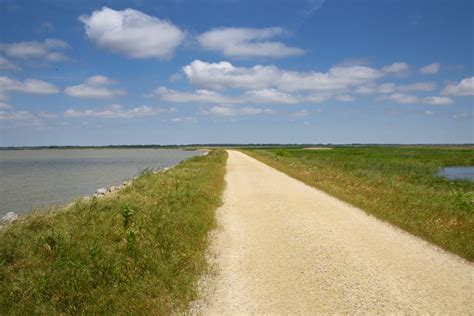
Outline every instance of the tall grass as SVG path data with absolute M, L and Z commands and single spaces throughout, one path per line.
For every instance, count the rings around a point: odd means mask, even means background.
M 196 283 L 206 266 L 204 254 L 207 244 L 207 232 L 215 226 L 215 210 L 220 204 L 224 181 L 226 153 L 220 150 L 210 152 L 207 156 L 193 157 L 167 172 L 156 174 L 145 172 L 129 186 L 115 194 L 104 198 L 88 200 L 78 200 L 67 210 L 59 208 L 45 212 L 38 212 L 0 230 L 0 314 L 166 314 L 183 311 L 186 306 L 196 295 Z
M 443 166 L 474 166 L 474 152 L 472 148 L 380 147 L 353 148 L 335 148 L 330 150 L 278 149 L 254 150 L 244 150 L 250 155 L 304 182 L 363 209 L 381 219 L 387 221 L 459 255 L 469 260 L 474 260 L 474 183 L 466 180 L 452 181 L 436 176 L 436 172 Z

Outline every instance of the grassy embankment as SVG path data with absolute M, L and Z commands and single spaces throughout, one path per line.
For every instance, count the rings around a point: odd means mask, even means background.
M 474 256 L 474 183 L 467 181 L 449 181 L 434 175 L 440 167 L 474 165 L 474 153 L 472 148 L 430 148 L 420 147 L 416 148 L 400 147 L 368 147 L 366 148 L 337 148 L 329 150 L 286 149 L 244 150 L 244 152 L 293 177 L 363 209 L 381 219 L 396 225 L 420 237 L 472 261 Z
M 78 200 L 68 210 L 60 209 L 35 213 L 5 228 L 0 230 L 0 314 L 152 314 L 165 314 L 182 311 L 196 295 L 196 283 L 206 267 L 204 252 L 207 246 L 207 233 L 215 224 L 215 210 L 220 204 L 224 181 L 226 152 L 219 150 L 210 152 L 207 156 L 191 158 L 163 174 L 144 173 L 130 185 L 114 195 L 88 201 Z

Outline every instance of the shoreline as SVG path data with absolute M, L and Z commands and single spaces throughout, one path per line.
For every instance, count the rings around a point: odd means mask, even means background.
M 99 188 L 91 195 L 85 195 L 74 198 L 69 202 L 62 204 L 48 204 L 41 206 L 34 206 L 28 211 L 22 211 L 21 213 L 13 212 L 15 211 L 8 212 L 0 218 L 0 229 L 14 222 L 19 221 L 28 216 L 37 212 L 49 211 L 47 210 L 40 210 L 43 208 L 51 209 L 52 208 L 56 208 L 60 210 L 67 210 L 74 206 L 77 201 L 80 200 L 87 201 L 96 198 L 104 198 L 109 197 L 117 193 L 128 186 L 132 185 L 133 181 L 139 178 L 141 176 L 139 175 L 127 179 L 120 185 L 112 185 L 108 188 Z M 158 173 L 167 171 L 176 166 L 168 167 L 164 167 L 153 171 L 150 173 Z
M 92 195 L 80 195 L 73 198 L 68 202 L 62 203 L 55 203 L 40 205 L 34 205 L 27 211 L 9 211 L 0 217 L 0 229 L 1 229 L 12 223 L 20 220 L 25 217 L 38 211 L 40 212 L 48 210 L 41 210 L 45 208 L 49 209 L 54 208 L 62 209 L 66 210 L 72 207 L 78 200 L 82 200 L 86 201 L 95 198 L 103 198 L 111 196 L 117 193 L 121 190 L 133 184 L 134 180 L 138 179 L 143 171 L 140 171 L 139 173 L 123 181 L 122 184 L 115 185 L 111 185 L 108 187 L 103 187 L 96 189 Z M 149 168 L 145 169 L 154 174 L 162 173 L 174 168 L 190 158 L 186 158 L 170 166 L 162 167 L 155 169 Z M 203 152 L 194 156 L 204 156 L 209 153 L 209 149 L 196 149 L 192 151 Z M 88 148 L 76 148 L 79 149 L 90 149 Z M 116 148 L 119 149 L 128 149 L 126 148 Z M 168 149 L 166 148 L 156 148 L 159 149 Z M 144 149 L 150 149 L 149 147 Z

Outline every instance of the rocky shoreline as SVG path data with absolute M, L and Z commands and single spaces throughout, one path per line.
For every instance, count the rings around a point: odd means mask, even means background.
M 91 196 L 85 196 L 84 199 L 99 198 L 107 196 L 116 193 L 122 189 L 126 187 L 131 185 L 138 177 L 139 176 L 136 176 L 132 178 L 123 182 L 122 185 L 118 186 L 112 186 L 109 188 L 101 188 L 97 189 L 95 193 Z M 172 168 L 173 167 L 164 167 L 157 170 L 151 172 L 154 174 L 165 172 Z
M 114 185 L 108 188 L 101 188 L 97 189 L 95 193 L 91 196 L 85 196 L 82 198 L 86 200 L 94 198 L 102 198 L 116 193 L 122 189 L 126 187 L 131 185 L 139 176 L 134 176 L 133 178 L 126 180 L 120 185 Z M 9 212 L 0 218 L 0 229 L 5 226 L 14 222 L 20 219 L 20 217 L 17 213 L 13 212 Z M 151 172 L 155 174 L 165 172 L 176 166 L 177 164 L 170 167 L 164 167 Z M 210 150 L 202 149 L 203 153 L 200 155 L 204 156 L 208 154 Z M 74 202 L 66 204 L 65 209 L 69 208 Z
M 119 186 L 113 185 L 108 188 L 101 188 L 97 189 L 95 193 L 91 196 L 84 196 L 83 199 L 88 200 L 94 198 L 101 198 L 109 196 L 114 194 L 118 192 L 124 188 L 131 185 L 139 176 L 134 176 L 133 178 L 126 180 Z M 4 216 L 0 218 L 0 228 L 19 220 L 20 216 L 14 212 L 7 212 Z M 156 174 L 168 171 L 175 166 L 171 167 L 164 167 L 151 172 L 154 174 Z M 74 202 L 73 202 L 66 205 L 65 209 L 69 208 Z

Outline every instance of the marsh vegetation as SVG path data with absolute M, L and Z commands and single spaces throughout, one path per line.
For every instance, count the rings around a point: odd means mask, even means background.
M 285 173 L 308 184 L 361 208 L 365 211 L 438 245 L 469 260 L 474 261 L 474 182 L 467 180 L 451 180 L 435 175 L 440 168 L 450 166 L 474 166 L 474 148 L 426 147 L 339 147 L 332 150 L 313 150 L 285 148 L 243 150 L 248 154 Z

